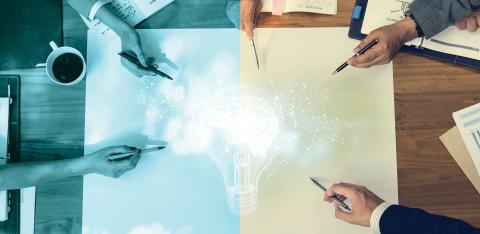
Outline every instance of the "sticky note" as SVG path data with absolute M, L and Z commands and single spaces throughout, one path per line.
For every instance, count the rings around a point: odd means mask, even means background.
M 352 14 L 352 18 L 356 20 L 360 19 L 362 10 L 362 6 L 357 5 L 356 7 L 355 5 L 355 7 Z
M 277 15 L 281 16 L 283 14 L 284 8 L 284 0 L 273 0 L 272 7 L 272 15 Z

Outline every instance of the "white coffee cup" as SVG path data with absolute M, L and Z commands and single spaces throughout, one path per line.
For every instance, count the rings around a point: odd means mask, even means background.
M 60 85 L 69 86 L 75 85 L 83 80 L 85 76 L 86 72 L 86 65 L 85 60 L 83 56 L 77 49 L 70 47 L 65 46 L 61 47 L 58 47 L 55 42 L 51 41 L 49 44 L 52 49 L 52 51 L 47 58 L 46 63 L 38 64 L 37 63 L 36 67 L 45 67 L 47 74 L 52 81 Z M 62 81 L 56 77 L 53 71 L 53 65 L 56 59 L 62 55 L 67 53 L 71 53 L 78 56 L 82 62 L 82 71 L 80 75 L 76 78 L 69 82 Z

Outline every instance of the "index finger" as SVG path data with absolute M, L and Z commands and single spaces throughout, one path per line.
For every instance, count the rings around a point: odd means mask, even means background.
M 337 195 L 335 194 L 341 195 L 347 198 L 352 197 L 352 196 L 354 193 L 353 187 L 347 184 L 335 184 L 326 190 L 326 195 L 332 197 L 330 196 Z
M 362 49 L 368 45 L 371 42 L 377 39 L 378 39 L 377 35 L 374 31 L 367 35 L 367 37 L 360 42 L 357 46 L 357 47 L 354 48 L 354 52 L 357 53 Z
M 375 46 L 368 50 L 363 54 L 356 56 L 348 60 L 348 63 L 353 66 L 355 66 L 363 64 L 368 63 L 374 60 L 379 56 L 381 52 L 379 48 Z
M 152 76 L 156 75 L 153 71 L 147 70 L 141 67 L 140 67 L 126 59 L 122 58 L 121 62 L 126 68 L 136 76 L 139 77 L 143 77 L 141 76 L 148 75 Z
M 253 39 L 253 31 L 255 26 L 254 23 L 254 17 L 256 13 L 255 11 L 255 7 L 257 3 L 257 0 L 253 0 L 247 1 L 248 0 L 243 0 L 241 3 L 241 15 L 240 13 L 241 21 L 241 30 L 245 31 L 249 39 Z
M 128 153 L 137 150 L 135 147 L 131 147 L 126 145 L 122 145 L 120 146 L 114 146 L 109 148 L 108 153 L 109 154 L 115 154 Z

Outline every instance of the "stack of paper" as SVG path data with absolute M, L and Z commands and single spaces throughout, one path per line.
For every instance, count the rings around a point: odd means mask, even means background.
M 441 136 L 440 135 L 440 139 L 454 159 L 470 181 L 480 194 L 480 177 L 477 171 L 471 156 L 470 155 L 459 131 L 457 127 L 454 127 Z
M 453 128 L 440 137 L 441 140 L 455 160 L 480 194 L 480 117 L 480 103 L 453 113 L 453 117 L 456 123 L 457 127 Z
M 9 115 L 9 97 L 5 97 L 0 99 L 0 164 L 6 164 L 8 156 L 8 137 Z M 8 200 L 8 191 L 0 191 L 0 221 L 6 221 L 8 218 L 9 207 Z

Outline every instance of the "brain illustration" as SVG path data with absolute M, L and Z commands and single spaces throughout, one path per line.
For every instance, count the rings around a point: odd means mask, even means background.
M 248 149 L 252 155 L 261 155 L 270 147 L 279 127 L 279 121 L 275 112 L 269 103 L 260 98 L 253 96 L 243 96 L 241 97 L 222 97 L 214 99 L 203 111 L 202 118 L 208 125 L 221 131 L 228 143 L 236 145 Z

